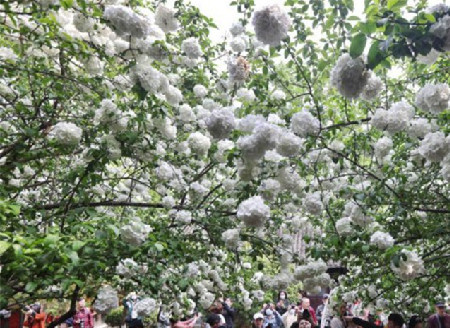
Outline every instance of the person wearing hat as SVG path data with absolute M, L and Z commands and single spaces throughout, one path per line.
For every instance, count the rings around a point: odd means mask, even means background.
M 437 302 L 436 305 L 436 314 L 433 315 L 428 318 L 428 328 L 450 328 L 450 317 L 446 312 L 446 304 L 443 302 Z
M 253 328 L 263 328 L 264 316 L 261 312 L 257 312 L 259 313 L 254 314 L 253 318 L 252 327 Z
M 90 310 L 86 306 L 84 298 L 80 298 L 78 301 L 78 310 L 74 316 L 73 325 L 74 328 L 93 328 L 94 326 L 94 319 L 92 314 Z
M 316 315 L 319 327 L 321 326 L 322 314 L 325 307 L 328 303 L 329 295 L 327 294 L 323 294 L 322 299 L 322 304 L 318 305 L 318 306 L 316 309 Z

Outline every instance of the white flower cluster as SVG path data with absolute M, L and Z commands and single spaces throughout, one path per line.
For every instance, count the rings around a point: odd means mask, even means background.
M 410 137 L 419 138 L 424 138 L 426 134 L 437 131 L 439 128 L 435 121 L 436 120 L 431 120 L 431 122 L 429 122 L 429 120 L 425 118 L 419 118 L 411 120 L 408 130 L 408 134 Z
M 134 217 L 132 221 L 128 224 L 121 227 L 120 229 L 120 233 L 122 240 L 134 246 L 138 246 L 142 244 L 146 240 L 148 235 L 152 230 L 150 226 L 143 223 L 139 217 Z
M 233 111 L 229 108 L 223 108 L 219 109 L 213 110 L 206 120 L 206 125 L 210 134 L 217 139 L 226 139 L 234 129 L 236 126 L 236 122 L 235 117 Z
M 428 133 L 422 141 L 418 149 L 418 153 L 429 161 L 432 162 L 440 162 L 446 157 L 449 152 L 450 148 L 450 137 L 446 137 L 443 132 L 436 132 L 432 133 Z
M 290 167 L 283 167 L 285 168 L 281 168 L 278 172 L 277 178 L 282 188 L 283 189 L 290 192 L 296 193 L 298 194 L 302 192 L 306 185 L 306 181 L 302 180 L 300 176 L 296 170 Z
M 449 107 L 450 95 L 450 87 L 446 84 L 439 84 L 435 85 L 431 84 L 427 84 L 422 88 L 421 88 L 417 94 L 416 99 L 416 105 L 423 110 L 430 113 L 434 114 L 438 114 L 445 110 Z
M 137 315 L 141 317 L 145 317 L 149 316 L 155 312 L 158 308 L 158 305 L 155 299 L 148 297 L 141 299 L 133 306 L 133 311 L 136 311 Z
M 256 36 L 259 41 L 272 46 L 278 46 L 283 39 L 286 38 L 288 32 L 291 26 L 291 21 L 288 15 L 280 6 L 275 4 L 276 5 L 267 6 L 260 10 L 255 12 L 253 17 L 252 24 L 254 25 L 255 31 Z
M 205 86 L 199 84 L 194 86 L 193 91 L 196 97 L 200 98 L 204 98 L 207 94 L 208 92 Z
M 97 295 L 96 299 L 94 303 L 94 307 L 99 313 L 104 314 L 105 314 L 112 310 L 117 308 L 119 305 L 119 299 L 117 293 L 117 291 L 113 288 L 111 286 L 107 285 L 100 288 Z
M 369 223 L 373 221 L 373 220 L 370 216 L 365 215 L 362 209 L 359 205 L 352 201 L 348 201 L 350 202 L 347 202 L 344 209 L 343 216 L 351 219 L 353 223 L 363 227 L 368 225 Z
M 137 273 L 138 269 L 138 265 L 134 260 L 130 258 L 126 258 L 126 259 L 120 261 L 116 269 L 117 274 L 118 274 L 125 277 L 125 278 L 129 278 L 133 276 Z
M 181 50 L 191 59 L 196 59 L 203 55 L 203 53 L 197 39 L 193 37 L 191 37 L 184 40 L 181 45 Z
M 149 20 L 135 13 L 131 8 L 120 5 L 112 5 L 105 8 L 104 14 L 104 18 L 111 23 L 114 28 L 116 33 L 120 36 L 130 35 L 134 37 L 141 38 L 147 35 L 150 27 Z
M 413 107 L 407 103 L 403 101 L 393 104 L 387 111 L 381 108 L 377 109 L 374 115 L 371 119 L 371 124 L 376 128 L 380 130 L 385 130 L 392 134 L 399 132 L 404 131 L 408 128 L 410 120 L 413 119 L 415 112 Z
M 383 86 L 382 80 L 377 76 L 371 72 L 366 84 L 361 94 L 361 98 L 367 101 L 369 101 L 377 97 L 377 96 L 380 92 Z
M 200 299 L 199 298 L 199 303 L 202 307 L 203 309 L 207 309 L 212 305 L 215 300 L 215 296 L 214 294 L 207 291 L 203 293 L 202 292 Z
M 244 101 L 251 102 L 255 100 L 256 98 L 256 97 L 253 90 L 245 88 L 241 88 L 237 90 L 237 97 Z
M 391 262 L 391 270 L 396 274 L 403 280 L 408 280 L 416 278 L 420 274 L 425 272 L 424 264 L 422 259 L 420 257 L 415 251 L 411 251 L 403 249 L 400 254 L 399 262 L 397 267 L 394 262 Z
M 222 239 L 227 247 L 233 249 L 237 248 L 239 246 L 240 242 L 240 231 L 237 229 L 228 229 L 222 233 Z
M 340 56 L 336 64 L 330 74 L 330 84 L 337 89 L 342 96 L 351 99 L 359 97 L 366 85 L 369 77 L 369 74 L 365 67 L 364 60 L 360 57 L 354 59 L 347 53 Z M 372 85 L 370 87 L 372 91 L 368 91 L 366 96 L 378 90 L 372 86 L 378 86 L 378 81 L 373 81 Z
M 388 155 L 392 149 L 393 145 L 393 142 L 391 138 L 387 137 L 383 137 L 379 139 L 378 139 L 374 146 L 374 149 L 375 157 L 380 161 Z
M 433 34 L 437 37 L 442 40 L 443 44 L 442 49 L 446 51 L 450 51 L 450 15 L 446 15 L 440 19 L 434 24 L 431 26 L 430 31 Z
M 320 130 L 320 121 L 308 111 L 304 110 L 299 112 L 298 112 L 293 115 L 291 121 L 291 128 L 294 133 L 301 137 L 305 137 L 309 135 L 317 135 Z
M 337 231 L 340 235 L 345 236 L 352 234 L 353 230 L 352 223 L 352 219 L 349 217 L 344 217 L 335 222 L 335 226 Z
M 14 53 L 13 49 L 5 47 L 0 47 L 0 60 L 5 61 L 10 61 L 15 62 L 18 58 L 16 54 Z
M 259 196 L 254 196 L 240 203 L 238 207 L 237 213 L 237 217 L 242 220 L 244 224 L 248 227 L 252 227 L 259 228 L 263 226 L 265 222 L 270 216 L 270 208 L 266 205 L 264 203 L 263 199 Z
M 82 135 L 82 129 L 72 123 L 68 122 L 60 122 L 53 126 L 49 134 L 49 138 L 59 144 L 70 146 L 74 146 L 78 145 L 81 139 Z
M 298 155 L 301 150 L 303 149 L 303 145 L 305 140 L 299 137 L 298 137 L 292 133 L 287 131 L 283 131 L 285 132 L 280 135 L 276 149 L 276 151 L 281 155 L 283 156 L 290 157 Z
M 326 273 L 327 268 L 328 268 L 325 262 L 321 259 L 317 260 L 308 262 L 308 264 L 296 267 L 294 273 L 295 278 L 299 280 L 304 280 L 308 278 L 312 278 L 316 276 L 319 276 L 325 273 Z
M 190 211 L 185 210 L 181 210 L 175 213 L 175 217 L 176 221 L 186 224 L 187 224 L 191 223 L 192 219 L 192 215 Z
M 175 11 L 172 9 L 167 7 L 162 4 L 160 4 L 157 8 L 155 14 L 155 22 L 165 33 L 172 32 L 177 30 L 179 25 L 177 20 L 175 16 Z
M 431 65 L 435 63 L 439 57 L 441 53 L 433 48 L 432 48 L 428 54 L 426 55 L 421 55 L 419 54 L 416 59 L 417 59 L 418 62 L 427 65 Z
M 230 33 L 235 37 L 245 32 L 245 28 L 242 24 L 241 22 L 235 22 L 237 23 L 233 23 L 230 29 Z
M 318 191 L 316 192 L 307 194 L 303 200 L 303 206 L 307 212 L 308 212 L 313 215 L 319 215 L 322 213 L 323 205 L 321 197 L 321 193 Z
M 280 191 L 281 187 L 281 186 L 278 180 L 269 178 L 262 181 L 261 180 L 261 184 L 258 188 L 258 191 L 266 201 L 273 201 L 276 197 Z
M 208 137 L 197 131 L 198 132 L 191 133 L 188 139 L 189 144 L 192 150 L 196 152 L 197 154 L 201 155 L 205 155 L 208 151 L 211 145 L 211 141 Z
M 244 81 L 249 77 L 250 69 L 250 65 L 248 61 L 244 58 L 240 56 L 236 58 L 230 58 L 228 61 L 227 65 L 229 76 L 230 81 L 239 83 Z
M 378 248 L 383 250 L 388 248 L 394 245 L 394 238 L 388 233 L 383 232 L 379 231 L 375 231 L 377 232 L 373 233 L 370 239 L 370 243 L 377 246 Z
M 241 154 L 245 162 L 255 162 L 261 159 L 265 155 L 266 151 L 270 150 L 276 147 L 281 129 L 277 126 L 272 124 L 267 123 L 263 123 L 257 125 L 254 129 L 252 134 L 248 136 L 244 136 L 239 138 L 237 142 L 238 147 L 241 149 Z

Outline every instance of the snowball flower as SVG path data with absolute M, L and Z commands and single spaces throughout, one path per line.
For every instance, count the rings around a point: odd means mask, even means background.
M 273 201 L 277 195 L 280 191 L 281 187 L 280 183 L 277 180 L 269 178 L 262 181 L 261 180 L 261 184 L 258 188 L 258 191 L 266 201 Z
M 436 23 L 431 26 L 430 31 L 433 34 L 437 37 L 442 40 L 443 44 L 442 45 L 442 49 L 445 51 L 450 51 L 450 15 L 445 15 L 445 16 L 439 19 Z
M 383 137 L 379 139 L 378 139 L 374 146 L 374 150 L 376 158 L 380 160 L 381 159 L 388 155 L 393 146 L 393 140 L 388 137 Z
M 191 37 L 184 40 L 181 45 L 181 49 L 188 57 L 192 59 L 196 59 L 201 56 L 203 55 L 203 53 L 197 39 L 193 37 Z
M 120 230 L 121 239 L 126 242 L 134 246 L 138 246 L 142 244 L 146 240 L 148 235 L 152 230 L 150 226 L 143 224 L 139 217 L 134 217 L 132 221 L 128 224 L 121 227 Z
M 4 61 L 7 60 L 14 62 L 19 58 L 17 56 L 11 48 L 4 47 L 0 47 L 0 60 Z
M 366 70 L 364 62 L 361 57 L 354 59 L 347 53 L 340 56 L 336 64 L 330 74 L 330 79 L 331 85 L 337 89 L 341 95 L 350 99 L 357 98 L 363 91 L 367 83 L 369 74 Z
M 291 128 L 294 133 L 301 137 L 305 137 L 308 135 L 317 135 L 320 130 L 320 121 L 316 118 L 308 111 L 304 111 L 298 112 L 293 115 L 291 121 Z
M 303 205 L 306 211 L 314 215 L 319 215 L 322 213 L 323 205 L 320 192 L 313 192 L 315 193 L 311 193 L 307 194 L 303 200 Z
M 151 315 L 156 309 L 157 311 L 158 305 L 157 303 L 153 298 L 147 297 L 138 301 L 133 307 L 133 311 L 136 311 L 137 315 L 141 317 L 146 317 Z
M 335 225 L 336 227 L 336 229 L 339 234 L 344 236 L 349 235 L 353 232 L 353 229 L 351 225 L 352 221 L 353 220 L 349 217 L 343 217 L 337 221 Z
M 225 244 L 228 248 L 236 248 L 239 246 L 240 238 L 240 231 L 237 229 L 228 229 L 222 233 L 222 237 L 221 237 Z
M 413 107 L 407 103 L 403 101 L 392 104 L 388 111 L 380 108 L 376 110 L 376 111 L 370 122 L 376 128 L 382 130 L 386 130 L 390 133 L 395 133 L 404 131 L 408 128 L 409 122 L 414 116 L 415 112 Z
M 129 278 L 133 276 L 138 267 L 138 265 L 134 260 L 130 258 L 126 258 L 126 259 L 120 261 L 116 269 L 117 274 L 121 275 L 127 278 Z
M 422 88 L 421 88 L 417 94 L 416 99 L 416 105 L 423 110 L 427 112 L 431 112 L 433 114 L 438 114 L 445 110 L 449 107 L 450 95 L 450 87 L 446 84 L 439 84 L 435 85 L 431 84 L 427 84 Z
M 371 73 L 363 90 L 361 94 L 361 98 L 367 101 L 374 99 L 380 92 L 383 86 L 382 80 L 377 76 L 372 73 Z
M 173 106 L 177 106 L 183 99 L 183 97 L 181 91 L 177 88 L 173 86 L 169 86 L 166 91 L 165 94 L 165 95 L 167 102 Z
M 418 149 L 419 154 L 431 162 L 438 162 L 442 161 L 449 151 L 450 146 L 449 142 L 449 138 L 446 138 L 444 132 L 436 132 L 432 133 L 428 133 L 422 141 Z
M 161 4 L 157 7 L 155 15 L 155 23 L 166 33 L 176 31 L 178 28 L 178 22 L 176 18 L 175 17 L 175 12 L 173 9 L 169 8 L 162 4 Z
M 96 299 L 94 303 L 94 307 L 99 313 L 104 314 L 105 314 L 112 310 L 117 308 L 119 305 L 119 299 L 117 293 L 117 291 L 110 286 L 105 286 L 101 287 L 97 295 Z
M 256 98 L 256 97 L 253 91 L 246 88 L 239 88 L 236 94 L 238 98 L 240 98 L 245 101 L 250 102 L 255 100 Z
M 278 90 L 278 89 L 274 91 L 273 92 L 271 96 L 272 99 L 275 100 L 284 100 L 286 98 L 286 94 L 282 90 Z
M 417 57 L 417 61 L 420 63 L 427 65 L 431 65 L 435 63 L 439 57 L 441 53 L 433 48 L 432 48 L 428 54 L 426 55 L 420 55 L 420 53 Z
M 377 246 L 378 248 L 383 250 L 388 248 L 394 245 L 394 240 L 392 236 L 388 233 L 383 232 L 379 231 L 375 231 L 377 232 L 373 233 L 370 239 L 370 243 Z
M 291 26 L 291 21 L 288 15 L 280 6 L 275 4 L 276 5 L 267 6 L 260 10 L 255 12 L 253 16 L 252 23 L 254 25 L 256 37 L 259 41 L 272 46 L 278 46 L 283 39 L 286 38 L 288 32 Z
M 430 133 L 431 132 L 435 132 L 438 128 L 438 127 L 434 121 L 429 122 L 428 119 L 424 118 L 418 118 L 413 120 L 412 120 L 408 129 L 408 134 L 413 137 L 420 138 L 424 138 L 426 134 Z
M 217 109 L 212 112 L 206 120 L 206 125 L 210 133 L 214 138 L 219 139 L 226 139 L 234 129 L 236 125 L 234 114 L 232 110 L 228 108 L 221 109 Z
M 419 256 L 415 251 L 410 251 L 403 249 L 399 255 L 400 256 L 398 266 L 392 261 L 390 266 L 392 271 L 396 274 L 403 280 L 408 280 L 416 278 L 417 276 L 425 271 L 423 260 Z
M 298 155 L 298 154 L 302 148 L 303 147 L 304 139 L 298 137 L 292 133 L 290 132 L 284 132 L 286 133 L 281 133 L 276 149 L 279 154 L 283 156 L 289 157 Z
M 266 151 L 275 148 L 280 132 L 280 127 L 272 124 L 264 123 L 258 125 L 254 130 L 252 136 L 246 136 L 239 138 L 237 143 L 239 148 L 241 149 L 243 159 L 246 161 L 256 161 L 263 157 Z
M 110 6 L 106 6 L 104 14 L 104 18 L 111 23 L 115 30 L 118 36 L 130 35 L 134 37 L 141 38 L 147 35 L 149 30 L 149 21 L 143 17 L 135 13 L 131 8 L 120 5 L 114 5 Z
M 230 29 L 230 33 L 234 36 L 237 36 L 241 34 L 245 31 L 245 27 L 243 26 L 241 22 L 236 22 L 235 24 L 234 22 Z
M 176 212 L 175 216 L 176 220 L 182 223 L 187 224 L 191 223 L 192 219 L 192 216 L 190 211 L 185 210 L 181 210 L 181 211 Z
M 81 139 L 82 135 L 82 129 L 72 123 L 64 122 L 60 122 L 53 126 L 53 127 L 49 134 L 49 138 L 53 140 L 59 144 L 70 146 L 74 146 L 78 145 Z
M 237 213 L 237 217 L 242 220 L 244 224 L 248 227 L 260 228 L 264 225 L 265 221 L 269 218 L 270 214 L 270 208 L 266 205 L 264 203 L 263 199 L 259 196 L 254 196 L 240 203 L 238 207 Z
M 247 44 L 246 40 L 242 37 L 236 37 L 230 42 L 230 46 L 233 51 L 238 52 L 242 52 L 246 50 Z
M 191 148 L 196 152 L 201 155 L 203 155 L 207 153 L 211 145 L 211 142 L 209 138 L 201 133 L 202 132 L 194 132 L 189 136 L 188 141 Z
M 207 94 L 208 92 L 206 88 L 202 85 L 199 84 L 194 86 L 193 91 L 196 97 L 200 98 L 204 98 Z

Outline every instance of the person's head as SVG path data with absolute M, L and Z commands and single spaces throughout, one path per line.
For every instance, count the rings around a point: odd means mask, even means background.
M 263 325 L 263 323 L 264 317 L 262 313 L 259 312 L 257 313 L 253 316 L 253 322 L 255 327 L 262 327 Z
M 300 289 L 298 291 L 298 297 L 300 300 L 304 297 L 305 297 L 306 294 L 304 290 Z
M 85 302 L 84 298 L 79 298 L 78 303 L 78 305 L 80 309 L 84 309 L 86 305 L 85 306 Z
M 413 315 L 410 319 L 408 323 L 408 328 L 422 328 L 422 320 L 419 316 L 415 315 Z
M 339 307 L 339 312 L 340 316 L 345 316 L 347 313 L 347 304 L 345 303 L 341 303 Z
M 32 310 L 36 313 L 40 313 L 41 311 L 41 305 L 38 303 L 32 305 Z
M 280 291 L 278 295 L 278 300 L 283 300 L 287 299 L 287 293 L 284 291 Z
M 229 297 L 225 299 L 225 303 L 229 305 L 230 306 L 232 306 L 233 303 L 231 297 L 230 299 Z
M 309 298 L 303 297 L 302 300 L 302 308 L 305 309 L 309 309 L 310 307 L 310 302 Z
M 391 313 L 388 317 L 388 328 L 401 328 L 405 322 L 403 318 L 400 314 L 396 313 Z
M 273 311 L 271 309 L 267 309 L 265 312 L 266 316 L 270 318 L 271 317 L 273 316 Z
M 301 328 L 311 328 L 311 323 L 308 321 L 303 319 L 299 321 L 298 327 Z
M 329 295 L 327 294 L 323 294 L 322 299 L 322 303 L 324 304 L 328 304 Z
M 446 307 L 444 302 L 437 302 L 435 305 L 437 314 L 440 316 L 443 316 L 445 313 Z
M 220 326 L 221 320 L 220 316 L 217 314 L 210 314 L 207 318 L 206 322 L 210 325 L 211 328 L 218 328 Z

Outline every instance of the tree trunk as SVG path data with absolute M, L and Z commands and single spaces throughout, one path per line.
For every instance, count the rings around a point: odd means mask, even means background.
M 70 309 L 58 319 L 51 322 L 47 327 L 48 328 L 53 328 L 58 325 L 64 322 L 68 319 L 72 317 L 76 314 L 76 308 L 77 300 L 79 292 L 79 286 L 77 285 L 71 297 L 71 302 Z

